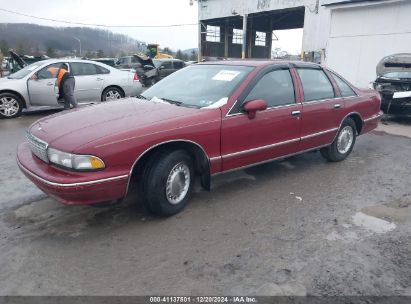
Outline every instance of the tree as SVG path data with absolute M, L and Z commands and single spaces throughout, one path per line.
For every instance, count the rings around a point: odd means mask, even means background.
M 0 49 L 2 53 L 3 53 L 6 57 L 9 51 L 9 46 L 7 42 L 8 41 L 2 40 L 1 39 L 0 45 Z
M 101 49 L 99 49 L 97 53 L 97 58 L 103 58 L 105 55 L 103 50 Z
M 95 54 L 93 52 L 89 51 L 87 51 L 85 55 L 86 58 L 90 59 L 95 57 Z
M 170 55 L 172 55 L 173 57 L 174 53 L 169 47 L 165 47 L 163 50 L 163 53 Z
M 55 58 L 56 57 L 56 53 L 55 51 L 52 47 L 48 47 L 46 51 L 46 55 L 51 58 Z
M 197 52 L 194 50 L 192 50 L 190 56 L 189 60 L 192 61 L 197 61 L 198 59 L 198 52 Z
M 177 51 L 175 55 L 176 58 L 182 60 L 183 60 L 183 54 L 181 50 L 180 49 L 178 50 Z
M 26 53 L 26 51 L 23 44 L 21 43 L 19 43 L 16 51 L 17 53 L 17 54 L 21 55 L 25 55 Z

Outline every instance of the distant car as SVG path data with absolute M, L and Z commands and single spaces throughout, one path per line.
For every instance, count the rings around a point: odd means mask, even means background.
M 154 59 L 153 62 L 157 70 L 157 74 L 156 77 L 155 82 L 157 82 L 162 79 L 183 68 L 186 66 L 184 62 L 184 61 L 177 59 Z
M 377 66 L 377 78 L 373 84 L 373 87 L 381 94 L 382 102 L 381 109 L 387 114 L 392 114 L 398 116 L 411 116 L 411 54 L 403 53 L 405 54 L 396 54 L 385 57 L 381 60 Z
M 141 65 L 138 59 L 134 55 L 132 56 L 124 56 L 119 58 L 116 63 L 116 67 L 119 69 L 135 69 L 141 67 Z
M 32 109 L 57 108 L 62 107 L 57 100 L 56 74 L 49 71 L 57 71 L 60 67 L 62 63 L 67 63 L 71 72 L 74 76 L 76 81 L 75 90 L 75 95 L 79 103 L 90 103 L 120 99 L 120 98 L 139 95 L 142 91 L 142 86 L 136 73 L 125 71 L 121 71 L 104 64 L 92 61 L 68 59 L 49 59 L 51 60 L 40 61 L 27 66 L 15 73 L 0 79 L 0 118 L 12 118 L 20 116 L 23 109 Z
M 131 99 L 113 103 L 97 105 L 44 118 L 32 124 L 27 133 L 27 141 L 18 147 L 17 162 L 23 173 L 41 189 L 52 197 L 66 204 L 94 204 L 124 198 L 134 185 L 142 197 L 148 210 L 159 215 L 168 216 L 180 212 L 188 202 L 196 177 L 200 180 L 203 187 L 210 190 L 212 176 L 218 174 L 288 157 L 308 151 L 319 150 L 327 160 L 335 162 L 344 160 L 352 152 L 357 136 L 369 132 L 377 127 L 381 115 L 379 94 L 373 90 L 362 90 L 353 86 L 337 74 L 316 64 L 284 61 L 224 61 L 192 65 L 166 78 L 144 92 L 139 99 Z

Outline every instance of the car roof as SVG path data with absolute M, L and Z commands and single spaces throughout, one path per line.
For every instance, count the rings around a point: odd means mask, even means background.
M 34 63 L 46 64 L 50 64 L 63 62 L 67 63 L 76 62 L 87 63 L 96 64 L 100 64 L 102 63 L 95 61 L 82 59 L 62 58 L 60 59 L 50 59 L 42 60 Z
M 164 58 L 158 59 L 154 58 L 153 60 L 160 61 L 183 61 L 179 59 L 170 59 Z
M 245 66 L 258 67 L 270 65 L 291 64 L 298 66 L 317 67 L 321 66 L 320 65 L 315 63 L 309 62 L 298 61 L 284 60 L 270 60 L 262 59 L 264 60 L 252 59 L 247 59 L 245 60 L 232 60 L 212 61 L 208 61 L 199 63 L 201 66 L 201 64 L 208 65 L 206 64 L 220 65 L 224 65 Z

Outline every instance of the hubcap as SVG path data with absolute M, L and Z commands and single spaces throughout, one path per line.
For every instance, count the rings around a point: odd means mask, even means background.
M 4 97 L 0 99 L 0 113 L 4 116 L 10 117 L 16 114 L 19 110 L 20 106 L 17 100 L 11 97 Z
M 189 168 L 185 163 L 181 162 L 174 166 L 169 175 L 167 179 L 166 188 L 166 197 L 170 204 L 176 205 L 182 202 L 186 196 L 188 192 L 190 184 L 190 172 Z
M 118 91 L 114 90 L 111 90 L 107 92 L 106 97 L 106 101 L 109 101 L 121 99 L 121 95 Z
M 350 149 L 353 143 L 354 137 L 354 132 L 351 126 L 345 126 L 341 131 L 338 137 L 337 142 L 337 149 L 340 154 L 346 154 Z

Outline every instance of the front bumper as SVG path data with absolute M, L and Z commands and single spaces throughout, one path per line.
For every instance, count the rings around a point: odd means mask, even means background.
M 126 194 L 129 174 L 126 172 L 116 171 L 107 173 L 106 170 L 97 172 L 76 172 L 63 170 L 50 165 L 44 162 L 32 154 L 28 143 L 24 143 L 19 145 L 17 152 L 17 163 L 22 172 L 37 186 L 43 191 L 51 197 L 65 204 L 74 205 L 87 205 L 105 202 L 123 198 Z

